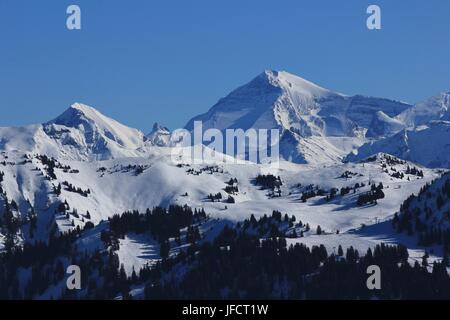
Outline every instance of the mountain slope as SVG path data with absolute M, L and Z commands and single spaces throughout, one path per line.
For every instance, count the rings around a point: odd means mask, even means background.
M 225 162 L 214 165 L 181 165 L 173 163 L 169 150 L 165 148 L 155 148 L 154 153 L 147 158 L 124 158 L 98 162 L 50 160 L 42 156 L 25 156 L 21 153 L 11 152 L 0 154 L 1 192 L 0 199 L 0 219 L 4 216 L 5 207 L 3 202 L 18 204 L 15 213 L 23 222 L 20 237 L 26 241 L 45 239 L 54 231 L 67 231 L 90 222 L 96 225 L 114 215 L 129 210 L 144 210 L 158 206 L 166 207 L 172 204 L 188 205 L 194 208 L 205 208 L 212 217 L 239 221 L 251 215 L 260 216 L 273 210 L 282 210 L 314 225 L 321 225 L 324 229 L 344 231 L 372 220 L 376 217 L 380 219 L 396 210 L 403 200 L 437 175 L 433 170 L 423 169 L 424 179 L 409 174 L 402 178 L 393 178 L 394 171 L 386 173 L 382 166 L 387 161 L 385 156 L 378 157 L 376 161 L 354 164 L 336 164 L 320 168 L 283 162 L 277 174 L 282 179 L 281 197 L 270 197 L 270 190 L 261 189 L 254 181 L 259 174 L 267 174 L 263 166 L 254 164 L 236 164 Z M 386 192 L 386 197 L 376 206 L 371 206 L 361 209 L 356 204 L 358 195 L 368 191 L 370 181 L 381 182 L 394 192 Z M 357 184 L 366 186 L 346 195 L 327 202 L 324 197 L 333 188 L 353 187 Z M 31 239 L 27 220 L 31 211 L 37 215 L 35 236 Z M 318 195 L 305 202 L 300 201 L 302 194 L 317 189 L 325 190 L 323 195 Z M 230 194 L 224 190 L 231 179 L 237 179 L 238 191 Z M 207 195 L 221 193 L 222 201 L 211 202 Z M 395 170 L 405 172 L 406 164 L 396 160 Z M 229 194 L 233 197 L 233 204 L 227 201 Z
M 374 116 L 367 132 L 366 136 L 373 138 L 379 137 L 390 136 L 400 131 L 405 127 L 404 123 L 399 120 L 390 117 L 383 112 L 378 110 Z
M 448 260 L 450 237 L 450 174 L 448 173 L 423 187 L 417 195 L 412 195 L 403 202 L 399 213 L 397 213 L 391 223 L 398 233 L 406 232 L 409 235 L 413 235 L 418 238 L 418 244 L 422 246 L 428 247 L 435 252 L 439 250 L 444 258 Z M 436 244 L 438 248 L 434 247 Z
M 354 153 L 349 154 L 345 159 L 349 161 L 357 161 L 368 157 L 379 152 L 383 152 L 391 154 L 403 159 L 415 162 L 430 168 L 450 168 L 450 122 L 444 121 L 429 122 L 428 126 L 419 128 L 415 130 L 403 130 L 395 135 L 381 140 L 368 142 L 362 146 Z
M 144 134 L 138 130 L 127 127 L 103 115 L 93 108 L 82 104 L 76 103 L 57 118 L 44 124 L 21 127 L 0 128 L 0 150 L 19 150 L 25 152 L 44 154 L 62 159 L 83 160 L 103 160 L 124 157 L 143 156 L 150 143 L 144 143 Z
M 433 120 L 443 120 L 450 121 L 450 93 L 443 93 L 439 95 L 426 100 L 422 102 L 418 103 L 411 108 L 406 110 L 397 116 L 396 118 L 410 128 L 417 127 L 421 125 L 425 125 L 429 122 Z

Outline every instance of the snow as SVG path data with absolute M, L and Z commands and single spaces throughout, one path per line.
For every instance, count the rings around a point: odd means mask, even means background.
M 405 127 L 404 123 L 399 120 L 390 117 L 383 112 L 379 110 L 374 116 L 371 124 L 367 132 L 366 137 L 374 138 L 379 137 L 387 136 L 391 136 L 403 129 Z
M 296 94 L 294 95 L 296 98 L 305 97 L 309 98 L 318 97 L 324 97 L 330 94 L 335 94 L 328 90 L 323 88 L 307 80 L 300 77 L 294 75 L 285 71 L 281 71 L 279 72 L 271 70 L 266 70 L 264 73 L 271 82 L 282 87 L 290 87 L 294 89 Z
M 283 159 L 278 169 L 227 157 L 213 164 L 217 171 L 209 172 L 207 164 L 191 164 L 173 161 L 169 130 L 156 123 L 149 135 L 123 125 L 88 106 L 76 103 L 57 118 L 47 123 L 16 128 L 0 128 L 0 171 L 5 173 L 1 186 L 6 195 L 0 195 L 0 217 L 6 200 L 18 203 L 17 215 L 27 218 L 32 206 L 38 216 L 36 233 L 32 239 L 27 224 L 21 229 L 18 239 L 20 243 L 46 240 L 53 229 L 63 232 L 91 221 L 96 227 L 85 233 L 77 242 L 80 251 L 101 249 L 100 231 L 106 228 L 108 217 L 131 210 L 144 211 L 148 208 L 176 204 L 205 209 L 210 219 L 200 227 L 204 242 L 212 240 L 224 226 L 255 216 L 271 215 L 276 210 L 309 224 L 314 231 L 319 224 L 326 234 L 319 236 L 307 231 L 304 238 L 288 240 L 313 245 L 324 244 L 331 253 L 340 243 L 345 247 L 352 246 L 363 252 L 381 242 L 402 243 L 408 246 L 412 259 L 421 259 L 425 248 L 418 247 L 413 239 L 393 233 L 388 222 L 411 194 L 417 194 L 422 187 L 440 176 L 443 171 L 431 168 L 450 168 L 450 124 L 448 116 L 448 93 L 414 106 L 401 102 L 379 98 L 345 95 L 328 90 L 287 72 L 267 71 L 222 99 L 206 113 L 193 118 L 185 127 L 192 130 L 193 120 L 202 120 L 204 128 L 281 129 L 280 151 Z M 158 243 L 148 235 L 127 234 L 120 242 L 118 255 L 128 274 L 160 259 Z M 355 192 L 326 201 L 323 195 L 301 202 L 301 195 L 310 184 L 327 191 L 333 188 L 352 187 L 357 183 L 366 185 Z M 269 172 L 280 177 L 283 183 L 280 197 L 272 197 L 253 182 L 257 176 Z M 371 189 L 368 183 L 384 184 L 385 198 L 378 200 L 378 205 L 356 206 L 357 196 Z M 237 178 L 239 192 L 232 195 L 236 203 L 210 202 L 206 196 L 220 192 L 226 198 L 225 185 L 232 178 Z M 48 180 L 45 165 L 37 158 L 38 154 L 55 157 L 60 167 L 55 168 L 56 180 Z M 404 173 L 407 165 L 420 167 L 424 174 L 423 178 L 405 174 L 404 180 L 392 177 L 393 169 Z M 87 196 L 62 188 L 60 196 L 53 192 L 54 187 L 67 181 L 75 187 L 91 191 Z M 387 152 L 409 162 L 385 166 Z M 58 213 L 57 208 L 65 201 L 70 205 L 69 213 L 76 209 L 79 215 Z M 187 245 L 177 246 L 171 238 L 171 256 Z M 441 253 L 436 247 L 431 259 L 438 259 Z M 4 237 L 0 232 L 0 251 L 3 247 Z M 341 177 L 345 171 L 352 173 L 347 177 Z M 140 294 L 143 288 L 135 288 L 135 293 Z M 375 154 L 373 161 L 364 160 Z
M 0 128 L 0 150 L 11 151 L 19 151 L 37 154 L 44 154 L 63 159 L 90 161 L 126 157 L 140 157 L 145 155 L 148 148 L 151 144 L 144 141 L 144 134 L 138 130 L 123 125 L 103 115 L 93 108 L 79 103 L 75 103 L 56 119 L 43 124 L 18 127 Z
M 405 129 L 393 136 L 378 140 L 369 142 L 361 146 L 356 152 L 349 155 L 346 159 L 349 161 L 357 161 L 368 157 L 379 152 L 383 152 L 391 154 L 403 159 L 418 163 L 425 166 L 433 168 L 450 168 L 450 122 L 446 121 L 430 121 L 427 126 L 423 126 L 414 130 Z
M 410 195 L 418 192 L 423 185 L 439 176 L 437 172 L 424 168 L 424 179 L 411 176 L 410 181 L 393 178 L 382 170 L 383 155 L 373 162 L 336 164 L 321 166 L 296 164 L 288 162 L 281 162 L 279 170 L 273 173 L 280 176 L 283 182 L 281 198 L 270 198 L 267 191 L 254 185 L 253 181 L 257 174 L 265 173 L 263 165 L 251 164 L 218 163 L 219 172 L 211 173 L 204 170 L 206 165 L 192 165 L 188 167 L 180 167 L 171 161 L 169 149 L 161 148 L 150 158 L 126 158 L 98 162 L 66 161 L 61 163 L 78 170 L 78 173 L 65 172 L 61 169 L 55 169 L 57 180 L 48 181 L 34 168 L 40 166 L 38 159 L 33 159 L 31 164 L 0 166 L 0 170 L 6 174 L 2 185 L 9 198 L 18 202 L 21 215 L 26 216 L 29 206 L 28 199 L 38 213 L 38 235 L 44 240 L 55 222 L 61 232 L 72 228 L 71 223 L 82 226 L 88 221 L 98 224 L 112 216 L 128 210 L 138 210 L 142 212 L 155 206 L 167 206 L 171 204 L 188 205 L 194 208 L 203 208 L 214 219 L 237 222 L 246 219 L 252 214 L 258 217 L 271 214 L 273 210 L 279 210 L 310 224 L 312 231 L 319 225 L 327 232 L 335 233 L 337 229 L 342 233 L 358 228 L 363 224 L 370 225 L 390 217 L 398 210 L 401 203 Z M 311 184 L 326 189 L 353 186 L 357 183 L 365 183 L 366 187 L 342 197 L 326 202 L 324 197 L 315 197 L 302 204 L 300 198 L 303 188 Z M 144 250 L 151 251 L 151 241 L 137 238 L 129 238 L 120 243 L 125 247 L 121 257 L 137 268 L 145 260 L 151 260 Z M 368 181 L 376 183 L 382 182 L 385 187 L 386 198 L 379 201 L 377 206 L 357 207 L 356 202 L 357 196 L 362 192 L 369 190 Z M 237 203 L 210 202 L 207 198 L 207 194 L 220 192 L 226 197 L 224 190 L 226 183 L 231 178 L 238 178 L 239 193 L 233 196 Z M 66 181 L 83 190 L 92 190 L 87 197 L 62 189 L 61 196 L 52 193 L 52 185 Z M 71 216 L 69 221 L 63 214 L 55 213 L 57 205 L 66 200 L 71 209 L 77 209 L 79 217 Z M 99 235 L 92 235 L 83 240 L 83 247 L 94 247 Z M 23 157 L 19 154 L 9 154 L 8 160 L 18 162 Z M 356 175 L 349 178 L 339 178 L 346 171 L 352 171 Z M 139 165 L 146 169 L 137 176 L 134 166 Z M 201 173 L 197 175 L 188 173 L 189 168 Z M 396 165 L 397 170 L 405 170 L 406 165 Z M 85 217 L 88 210 L 91 216 L 90 220 Z M 132 258 L 126 255 L 134 256 L 139 251 L 139 256 Z
M 126 235 L 124 239 L 120 239 L 120 247 L 116 254 L 118 254 L 120 263 L 123 264 L 127 275 L 131 275 L 133 270 L 137 272 L 145 266 L 152 266 L 161 260 L 160 251 L 160 243 L 147 234 L 140 234 L 130 233 Z M 228 220 L 210 219 L 209 220 L 199 225 L 200 232 L 202 236 L 201 242 L 210 241 L 214 240 L 222 230 L 225 225 L 233 225 Z M 174 239 L 170 239 L 170 243 L 171 249 L 169 255 L 174 256 L 179 253 L 181 249 L 186 249 L 188 245 L 184 243 L 178 245 Z M 186 232 L 186 228 L 181 231 L 181 238 L 185 237 Z
M 406 110 L 397 116 L 396 118 L 410 128 L 418 127 L 418 126 L 426 124 L 433 120 L 450 120 L 450 113 L 449 109 L 450 103 L 450 93 L 447 92 L 430 98 L 424 101 L 418 103 L 411 108 Z
M 147 265 L 151 266 L 161 259 L 160 258 L 159 251 L 160 247 L 158 242 L 148 236 L 144 235 L 128 234 L 125 238 L 120 240 L 120 248 L 117 252 L 121 264 L 123 264 L 127 275 L 131 276 L 133 269 L 137 273 L 141 268 Z
M 301 243 L 309 247 L 324 245 L 329 254 L 337 254 L 339 246 L 343 248 L 345 256 L 346 248 L 352 247 L 357 250 L 362 255 L 366 253 L 369 248 L 373 249 L 377 245 L 382 243 L 392 245 L 403 245 L 407 247 L 409 256 L 408 262 L 412 265 L 416 262 L 421 263 L 425 253 L 429 254 L 428 263 L 430 273 L 432 270 L 432 266 L 434 261 L 438 262 L 442 261 L 442 252 L 437 246 L 429 247 L 423 247 L 417 246 L 417 239 L 413 237 L 402 236 L 394 233 L 389 227 L 385 227 L 386 224 L 381 223 L 383 230 L 378 231 L 377 235 L 367 235 L 362 231 L 340 234 L 310 235 L 306 237 L 293 239 L 291 238 L 286 239 L 288 245 L 294 245 L 297 243 Z M 435 253 L 430 253 L 431 249 Z M 450 273 L 450 268 L 447 269 Z
M 75 128 L 86 134 L 86 143 L 94 143 L 97 135 L 99 135 L 106 139 L 106 140 L 116 142 L 119 146 L 130 149 L 135 149 L 143 146 L 143 134 L 135 129 L 129 128 L 121 124 L 116 121 L 105 116 L 93 108 L 83 104 L 75 103 L 69 109 L 56 119 L 48 123 L 48 125 L 54 124 L 64 126 L 68 128 Z M 90 138 L 94 141 L 89 141 Z

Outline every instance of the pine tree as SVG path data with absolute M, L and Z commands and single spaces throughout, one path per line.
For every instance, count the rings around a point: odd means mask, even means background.
M 167 259 L 169 256 L 170 248 L 170 244 L 168 240 L 164 241 L 163 241 L 160 246 L 160 255 L 162 259 Z
M 443 261 L 442 261 L 444 266 L 447 267 L 449 267 L 450 266 L 449 261 L 449 256 L 448 258 L 449 253 L 448 251 L 448 247 L 447 243 L 445 243 L 443 249 Z
M 341 245 L 339 245 L 338 250 L 338 256 L 342 257 L 344 254 L 344 253 L 343 249 Z
M 316 230 L 316 234 L 319 235 L 323 234 L 322 233 L 322 230 L 320 226 L 321 225 L 318 225 Z
M 14 201 L 16 200 L 11 200 L 11 204 L 10 205 L 12 209 L 16 211 L 18 210 L 18 206 L 16 202 Z
M 133 283 L 136 283 L 138 279 L 137 274 L 136 274 L 134 266 L 132 268 L 132 272 L 131 279 Z
M 251 214 L 250 219 L 250 223 L 252 226 L 256 226 L 257 225 L 257 221 L 254 215 L 255 214 Z
M 428 265 L 428 258 L 429 256 L 427 252 L 423 255 L 422 260 L 422 265 L 423 267 L 427 267 Z
M 444 201 L 442 195 L 439 193 L 438 197 L 437 195 L 436 204 L 438 209 L 440 210 L 444 204 Z

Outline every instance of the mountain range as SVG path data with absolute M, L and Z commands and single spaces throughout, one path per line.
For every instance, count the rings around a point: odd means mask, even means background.
M 156 122 L 148 134 L 122 124 L 81 103 L 75 103 L 59 116 L 43 124 L 0 128 L 0 254 L 0 281 L 6 281 L 3 265 L 13 270 L 4 287 L 0 286 L 0 297 L 59 298 L 65 296 L 64 266 L 80 263 L 89 270 L 89 288 L 77 293 L 79 298 L 132 296 L 139 298 L 147 297 L 150 271 L 163 260 L 173 258 L 172 265 L 157 280 L 182 278 L 186 269 L 195 270 L 195 264 L 179 263 L 183 253 L 194 255 L 199 246 L 209 242 L 223 249 L 222 241 L 231 235 L 248 233 L 262 240 L 274 237 L 285 237 L 288 245 L 304 245 L 334 254 L 339 245 L 365 252 L 384 242 L 405 246 L 410 264 L 422 261 L 426 253 L 430 262 L 441 261 L 446 255 L 440 235 L 450 234 L 448 215 L 450 197 L 448 175 L 442 176 L 450 167 L 450 142 L 449 94 L 445 93 L 416 104 L 359 95 L 350 96 L 329 90 L 289 73 L 268 70 L 223 98 L 208 111 L 189 120 L 184 128 L 191 132 L 195 121 L 202 121 L 203 129 L 280 129 L 280 162 L 278 168 L 269 168 L 260 163 L 230 161 L 229 157 L 211 164 L 174 162 L 172 156 L 174 140 L 169 129 Z M 127 276 L 134 287 L 125 289 L 114 286 L 126 282 Z M 424 241 L 417 244 L 417 235 Z
M 385 152 L 431 167 L 448 167 L 448 129 L 450 94 L 444 93 L 414 105 L 394 100 L 357 95 L 350 96 L 328 90 L 288 72 L 267 70 L 249 82 L 230 93 L 205 113 L 194 117 L 184 126 L 188 130 L 193 130 L 194 121 L 202 121 L 203 130 L 214 128 L 223 131 L 230 129 L 280 129 L 280 155 L 282 159 L 296 163 L 318 164 L 360 160 L 378 152 Z M 170 130 L 156 123 L 151 132 L 147 135 L 136 129 L 130 128 L 102 114 L 93 108 L 80 103 L 76 103 L 62 114 L 53 120 L 43 124 L 14 128 L 0 128 L 0 150 L 21 150 L 26 152 L 47 154 L 55 157 L 73 160 L 105 160 L 126 157 L 141 157 L 146 155 L 152 147 L 171 147 Z M 433 148 L 422 137 L 433 140 Z M 433 156 L 427 158 L 426 152 Z

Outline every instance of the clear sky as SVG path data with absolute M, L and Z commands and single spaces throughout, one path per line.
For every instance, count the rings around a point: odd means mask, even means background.
M 266 69 L 285 70 L 303 77 L 324 87 L 344 93 L 378 96 L 414 102 L 450 89 L 450 1 L 444 0 L 308 0 L 70 0 L 0 0 L 0 126 L 20 125 L 47 121 L 62 113 L 73 101 L 86 103 L 125 124 L 148 132 L 155 120 L 173 129 L 183 126 L 191 117 L 207 110 L 220 98 Z M 382 10 L 382 31 L 369 31 L 366 27 L 366 9 L 369 4 L 378 4 Z M 66 30 L 66 8 L 71 4 L 80 5 L 82 12 L 82 30 Z

